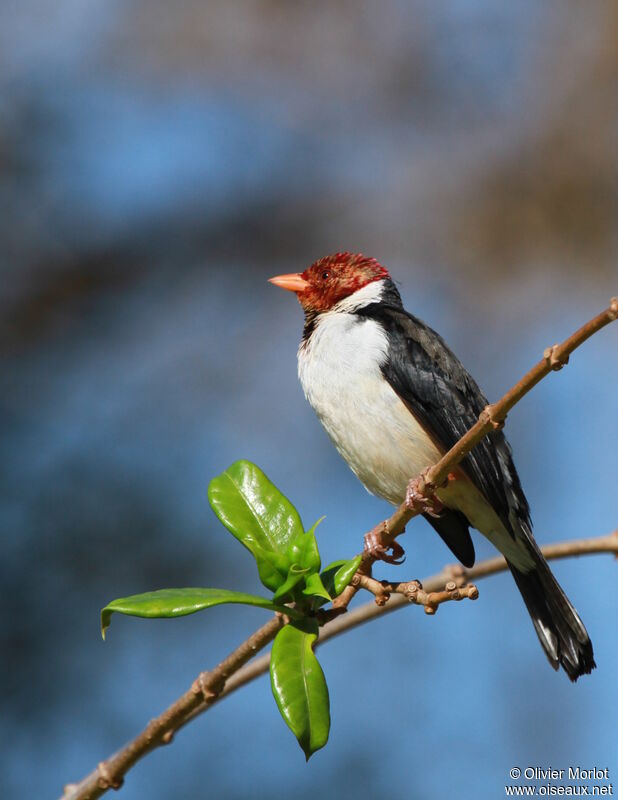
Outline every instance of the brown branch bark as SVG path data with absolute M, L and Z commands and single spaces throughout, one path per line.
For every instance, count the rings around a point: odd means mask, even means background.
M 269 643 L 287 620 L 277 614 L 247 639 L 214 669 L 200 674 L 189 690 L 157 717 L 152 720 L 140 734 L 78 783 L 66 785 L 62 800 L 95 800 L 111 788 L 119 789 L 126 773 L 138 760 L 157 747 L 170 742 L 175 732 L 197 715 L 207 710 L 218 700 L 266 671 L 269 663 L 268 655 L 248 664 L 249 660 Z M 567 363 L 570 353 L 592 335 L 618 317 L 618 298 L 613 298 L 608 308 L 591 320 L 561 344 L 546 349 L 543 360 L 536 365 L 496 403 L 487 407 L 477 422 L 442 459 L 422 475 L 419 488 L 427 497 L 444 482 L 450 470 L 491 430 L 502 425 L 508 411 L 550 371 L 559 369 Z M 504 570 L 507 563 L 500 557 L 482 563 L 467 571 L 452 567 L 423 582 L 423 597 L 416 592 L 416 601 L 435 595 L 425 606 L 435 609 L 439 603 L 454 598 L 455 589 L 446 589 L 448 582 L 461 583 Z M 413 592 L 394 592 L 390 600 L 382 604 L 370 603 L 332 620 L 322 630 L 319 643 L 408 603 Z M 587 553 L 610 552 L 618 554 L 618 531 L 610 536 L 547 547 L 542 549 L 547 559 Z M 408 521 L 419 512 L 411 510 L 403 503 L 382 526 L 384 546 L 390 546 L 403 531 Z M 344 610 L 360 586 L 360 580 L 356 586 L 349 586 L 333 605 Z M 359 571 L 362 576 L 368 574 L 375 559 L 365 554 Z

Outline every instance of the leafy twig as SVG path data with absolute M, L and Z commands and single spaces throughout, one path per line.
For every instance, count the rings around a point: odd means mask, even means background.
M 284 618 L 277 615 L 257 631 L 229 656 L 211 671 L 201 673 L 187 692 L 161 714 L 152 720 L 142 732 L 78 783 L 66 786 L 61 800 L 93 800 L 100 797 L 110 788 L 119 788 L 122 784 L 124 776 L 135 763 L 157 747 L 170 742 L 177 731 L 198 715 L 208 710 L 218 701 L 268 671 L 270 659 L 269 653 L 247 664 L 250 658 L 272 641 L 285 622 Z M 383 605 L 369 602 L 330 621 L 321 630 L 317 646 L 354 628 L 408 605 L 410 600 L 402 593 L 396 593 Z M 422 581 L 425 593 L 440 593 L 449 582 L 465 582 L 481 579 L 506 570 L 506 560 L 502 557 L 496 557 L 479 563 L 470 569 L 449 565 L 441 572 Z M 547 560 L 592 554 L 611 553 L 618 557 L 618 529 L 607 536 L 563 542 L 543 547 L 542 552 Z

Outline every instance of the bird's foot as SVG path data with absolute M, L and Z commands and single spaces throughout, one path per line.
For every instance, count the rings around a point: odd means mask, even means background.
M 412 479 L 409 484 L 406 491 L 405 504 L 409 510 L 419 513 L 427 514 L 433 517 L 439 517 L 444 508 L 444 504 L 440 500 L 434 493 L 427 493 L 426 489 L 422 489 L 421 482 L 424 483 L 424 476 L 422 476 Z
M 387 531 L 385 522 L 382 522 L 364 536 L 364 553 L 374 559 L 383 561 L 390 564 L 399 565 L 405 561 L 405 552 L 402 546 L 395 541 L 385 544 L 383 537 Z

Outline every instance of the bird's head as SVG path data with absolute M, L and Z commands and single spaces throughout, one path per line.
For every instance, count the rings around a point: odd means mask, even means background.
M 299 301 L 307 314 L 317 314 L 330 310 L 338 303 L 374 281 L 391 278 L 388 271 L 375 259 L 347 252 L 343 252 L 320 258 L 303 272 L 280 275 L 269 279 L 273 284 L 296 293 Z

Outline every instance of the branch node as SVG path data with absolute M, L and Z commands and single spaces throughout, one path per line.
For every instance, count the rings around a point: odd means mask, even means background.
M 545 360 L 546 360 L 553 371 L 558 371 L 564 367 L 569 361 L 569 357 L 568 353 L 561 353 L 560 345 L 556 344 L 544 349 L 543 356 Z
M 471 584 L 466 587 L 467 595 L 470 600 L 476 600 L 479 596 L 479 591 L 475 584 Z
M 379 581 L 367 575 L 359 574 L 359 579 L 357 585 L 373 594 L 375 598 L 375 603 L 379 606 L 384 606 L 390 598 L 391 585 L 386 581 Z
M 108 768 L 106 762 L 100 762 L 97 767 L 98 775 L 99 776 L 97 781 L 98 787 L 104 790 L 110 789 L 119 790 L 123 784 L 123 778 L 114 776 Z
M 224 681 L 221 681 L 219 685 L 209 685 L 208 679 L 211 673 L 203 671 L 193 683 L 191 688 L 193 693 L 197 695 L 201 694 L 205 702 L 209 703 L 219 695 L 223 689 L 224 685 Z
M 435 615 L 437 610 L 437 606 L 430 604 L 428 604 L 424 606 L 424 610 L 426 615 Z
M 459 589 L 466 584 L 467 578 L 467 573 L 465 568 L 460 564 L 447 564 L 443 569 L 444 574 L 450 578 L 450 582 L 454 582 Z
M 479 416 L 479 420 L 484 424 L 489 423 L 494 430 L 501 430 L 504 426 L 504 421 L 506 417 L 502 417 L 501 419 L 496 418 L 495 413 L 495 408 L 494 404 L 487 404 Z
M 413 580 L 399 585 L 399 589 L 406 599 L 413 601 L 416 597 L 419 591 L 422 590 L 422 584 L 417 580 Z
M 160 725 L 159 720 L 155 719 L 151 719 L 146 728 L 144 732 L 146 740 L 149 742 L 156 738 L 159 733 L 160 729 Z
M 170 729 L 163 734 L 161 738 L 161 742 L 163 745 L 167 745 L 171 743 L 173 740 L 175 732 L 173 732 L 175 731 Z
M 612 321 L 618 319 L 618 297 L 612 297 L 610 301 L 610 307 L 609 316 Z
M 385 594 L 375 595 L 375 604 L 381 607 L 385 605 L 388 601 L 390 599 L 390 595 L 387 593 L 383 593 Z

